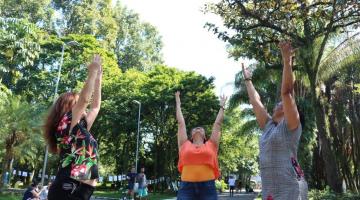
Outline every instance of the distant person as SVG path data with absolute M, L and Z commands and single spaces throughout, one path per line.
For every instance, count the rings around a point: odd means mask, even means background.
M 245 187 L 245 192 L 248 193 L 250 189 L 250 188 L 249 184 L 246 184 Z
M 238 184 L 237 188 L 241 194 L 242 185 L 242 181 L 240 180 L 238 180 Z
M 178 168 L 181 175 L 181 182 L 177 197 L 178 200 L 217 200 L 217 195 L 215 181 L 219 176 L 218 157 L 218 151 L 221 133 L 221 127 L 224 116 L 224 108 L 227 98 L 223 96 L 220 99 L 219 111 L 213 127 L 211 136 L 209 140 L 206 139 L 205 131 L 203 127 L 196 127 L 191 130 L 191 137 L 189 140 L 187 135 L 185 121 L 181 111 L 180 92 L 175 92 L 176 106 L 176 116 L 178 124 L 178 131 L 177 135 L 178 141 L 179 157 Z
M 38 195 L 40 195 L 39 191 L 40 193 L 38 186 L 38 182 L 34 180 L 31 184 L 26 190 L 23 197 L 23 200 L 40 200 L 40 196 Z
M 236 180 L 234 176 L 230 176 L 228 182 L 229 187 L 230 191 L 230 196 L 234 196 L 234 194 L 235 184 Z
M 43 186 L 40 192 L 40 200 L 47 200 L 48 198 L 48 191 L 51 185 L 51 182 L 49 182 L 47 186 Z
M 142 166 L 141 171 L 137 176 L 137 181 L 139 185 L 138 190 L 138 195 L 140 199 L 147 199 L 148 194 L 147 187 L 147 181 L 145 173 L 145 168 L 143 167 Z
M 132 167 L 130 172 L 126 175 L 128 182 L 128 194 L 132 197 L 130 198 L 134 198 L 134 188 L 137 175 L 136 170 L 136 168 L 134 167 Z
M 278 200 L 307 200 L 308 187 L 301 169 L 297 160 L 297 152 L 302 131 L 302 125 L 294 95 L 294 80 L 292 68 L 292 59 L 294 51 L 291 46 L 290 42 L 280 42 L 279 47 L 281 52 L 283 63 L 283 67 L 281 89 L 281 101 L 275 105 L 272 116 L 269 115 L 265 107 L 262 103 L 260 97 L 252 83 L 250 73 L 242 66 L 243 75 L 245 82 L 249 98 L 258 123 L 263 132 L 259 140 L 259 147 L 260 151 L 259 158 L 259 163 L 262 185 L 262 199 L 265 200 L 273 199 Z

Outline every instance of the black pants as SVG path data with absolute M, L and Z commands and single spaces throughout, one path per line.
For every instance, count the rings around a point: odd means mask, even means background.
M 57 178 L 51 185 L 49 189 L 48 196 L 48 200 L 89 200 L 94 191 L 95 188 L 93 186 L 79 182 L 79 181 L 69 178 Z
M 230 196 L 234 196 L 234 192 L 235 186 L 230 186 Z

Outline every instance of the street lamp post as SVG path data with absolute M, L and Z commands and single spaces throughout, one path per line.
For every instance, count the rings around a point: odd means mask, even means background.
M 141 106 L 141 102 L 137 101 L 138 100 L 133 100 L 133 102 L 139 105 L 138 115 L 137 130 L 137 136 L 136 151 L 136 157 L 135 168 L 137 172 L 138 169 L 138 156 L 139 144 L 139 140 L 140 124 L 140 118 Z
M 59 83 L 61 74 L 61 70 L 63 63 L 64 52 L 65 46 L 79 46 L 79 43 L 75 41 L 70 41 L 66 43 L 63 43 L 61 53 L 61 57 L 59 66 L 58 71 L 58 73 L 55 86 L 55 90 L 53 98 L 53 104 L 55 103 L 57 96 Z M 46 169 L 48 157 L 48 144 L 46 147 L 44 160 L 42 172 L 41 181 L 41 185 L 44 185 L 44 181 Z

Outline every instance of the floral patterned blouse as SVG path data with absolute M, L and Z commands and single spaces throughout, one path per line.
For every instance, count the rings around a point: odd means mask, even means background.
M 70 132 L 70 129 L 72 117 L 72 113 L 68 112 L 63 116 L 58 125 L 56 133 L 57 143 L 60 150 L 60 164 L 59 169 L 58 176 L 63 177 L 69 177 L 78 180 L 86 180 L 95 179 L 99 178 L 98 169 L 98 153 L 97 149 L 98 147 L 97 142 L 92 135 L 87 129 L 87 124 L 85 118 L 82 118 L 78 124 L 76 124 Z

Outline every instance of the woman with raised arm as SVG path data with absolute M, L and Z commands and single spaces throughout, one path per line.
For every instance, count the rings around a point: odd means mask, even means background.
M 79 94 L 69 92 L 61 94 L 52 107 L 48 115 L 45 126 L 45 136 L 50 152 L 59 154 L 60 160 L 57 175 L 49 190 L 48 197 L 49 200 L 71 200 L 75 199 L 82 200 L 89 200 L 94 190 L 99 177 L 98 168 L 98 147 L 97 142 L 89 131 L 91 128 L 97 116 L 100 109 L 101 97 L 101 86 L 102 76 L 101 59 L 99 55 L 95 55 L 92 62 L 88 66 L 88 76 L 84 86 Z M 93 99 L 88 112 L 85 111 L 93 95 Z
M 181 111 L 180 92 L 176 92 L 175 96 L 176 100 L 176 116 L 178 124 L 178 131 L 177 136 L 178 140 L 179 156 L 178 168 L 181 175 L 181 183 L 177 199 L 180 200 L 217 200 L 217 195 L 215 185 L 215 181 L 219 176 L 218 158 L 217 155 L 221 132 L 221 127 L 224 116 L 224 108 L 227 98 L 221 95 L 220 104 L 220 108 L 215 123 L 213 124 L 213 128 L 211 136 L 209 140 L 206 140 L 205 131 L 203 127 L 196 127 L 191 130 L 191 138 L 189 140 L 187 135 L 185 121 Z
M 283 69 L 281 91 L 281 101 L 276 104 L 271 118 L 263 105 L 257 92 L 253 86 L 249 72 L 245 68 L 242 64 L 243 74 L 247 90 L 258 124 L 263 131 L 259 140 L 260 154 L 260 169 L 262 184 L 262 200 L 302 200 L 307 199 L 307 184 L 304 178 L 304 175 L 297 161 L 297 151 L 302 129 L 299 114 L 293 93 L 294 79 L 292 69 L 292 58 L 293 50 L 289 42 L 281 42 L 279 45 L 281 52 L 284 66 Z

